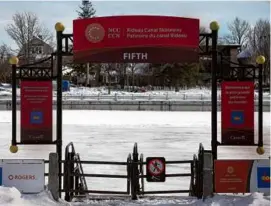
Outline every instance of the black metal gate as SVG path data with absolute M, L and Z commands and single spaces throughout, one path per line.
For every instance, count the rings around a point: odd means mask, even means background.
M 75 198 L 102 199 L 108 199 L 112 195 L 116 198 L 130 198 L 134 200 L 145 197 L 143 195 L 158 194 L 187 193 L 191 196 L 201 198 L 203 191 L 203 153 L 204 149 L 201 143 L 199 147 L 198 155 L 194 155 L 193 160 L 171 161 L 165 161 L 166 165 L 173 164 L 183 164 L 190 165 L 190 173 L 178 173 L 166 174 L 166 177 L 190 177 L 190 187 L 186 190 L 170 190 L 148 191 L 144 190 L 144 182 L 146 175 L 143 168 L 146 163 L 143 158 L 143 154 L 139 156 L 137 142 L 134 145 L 132 154 L 128 154 L 127 160 L 126 162 L 104 161 L 86 161 L 80 160 L 79 154 L 75 152 L 75 148 L 72 142 L 66 146 L 65 153 L 65 160 L 61 161 L 64 165 L 64 173 L 61 175 L 64 179 L 63 189 L 60 185 L 60 191 L 65 193 L 65 201 L 71 201 Z M 88 189 L 86 181 L 88 177 L 110 178 L 123 179 L 127 179 L 127 187 L 126 191 L 91 190 Z M 121 165 L 126 167 L 127 175 L 96 174 L 91 174 L 83 172 L 83 164 L 96 165 Z M 94 194 L 107 194 L 98 197 Z

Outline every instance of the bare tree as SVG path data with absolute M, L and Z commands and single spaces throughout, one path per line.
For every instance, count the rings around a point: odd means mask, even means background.
M 106 84 L 108 84 L 108 94 L 112 94 L 111 93 L 112 87 L 111 89 L 112 83 L 112 77 L 115 76 L 116 76 L 117 72 L 116 70 L 118 69 L 118 64 L 116 63 L 105 63 L 101 64 L 102 68 L 101 66 L 101 71 L 106 77 Z
M 201 33 L 208 33 L 209 32 L 207 28 L 203 26 L 200 26 L 199 31 Z
M 117 63 L 116 66 L 117 64 L 116 69 L 116 73 L 118 77 L 119 81 L 120 89 L 122 89 L 123 90 L 127 82 L 126 78 L 127 76 L 127 68 L 129 64 L 125 63 Z
M 92 2 L 88 0 L 82 0 L 82 5 L 78 8 L 80 8 L 80 11 L 77 11 L 78 15 L 80 19 L 91 18 L 95 16 L 96 11 L 93 6 Z M 86 88 L 90 83 L 89 82 L 89 75 L 90 65 L 91 64 L 87 63 L 86 70 L 86 86 L 85 84 Z
M 12 52 L 10 48 L 5 44 L 1 44 L 3 45 L 0 45 L 0 82 L 7 82 L 7 78 L 9 77 L 11 73 L 11 69 L 9 64 L 8 61 L 12 54 Z
M 138 63 L 128 63 L 126 68 L 127 78 L 127 85 L 129 88 L 129 92 L 130 90 L 130 84 L 129 79 L 131 78 L 129 78 L 131 75 L 132 81 L 131 79 L 132 83 L 131 81 L 132 85 L 132 91 L 135 91 L 135 77 L 136 75 L 139 71 L 141 67 L 140 65 L 142 64 Z
M 53 34 L 46 27 L 41 24 L 38 17 L 35 13 L 29 12 L 16 12 L 12 17 L 12 23 L 8 24 L 5 29 L 8 34 L 16 43 L 19 49 L 20 53 L 22 53 L 26 59 L 29 59 L 30 55 L 30 53 L 31 43 L 34 37 L 37 37 L 42 36 L 42 40 L 50 45 L 52 45 L 53 39 Z
M 242 46 L 243 46 L 247 43 L 248 39 L 248 35 L 250 30 L 250 25 L 248 22 L 248 21 L 240 19 L 241 18 L 236 17 L 233 21 L 228 24 L 228 29 L 230 33 L 231 34 L 227 35 L 224 37 L 225 43 L 230 44 L 238 44 Z
M 264 65 L 264 80 L 267 84 L 270 77 L 270 22 L 269 20 L 259 19 L 256 23 L 254 27 L 250 29 L 249 36 L 249 40 L 247 46 L 249 51 L 252 55 L 252 62 L 255 62 L 257 56 L 260 55 L 264 55 L 266 59 L 266 63 Z

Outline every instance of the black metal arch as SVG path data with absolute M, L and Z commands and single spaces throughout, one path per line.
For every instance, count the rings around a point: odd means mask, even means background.
M 16 140 L 16 103 L 17 99 L 16 94 L 16 79 L 29 80 L 57 80 L 57 118 L 56 125 L 57 129 L 56 134 L 57 139 L 52 144 L 56 144 L 56 149 L 60 160 L 59 167 L 59 175 L 62 171 L 61 167 L 62 155 L 62 60 L 64 56 L 73 56 L 73 34 L 65 34 L 61 31 L 57 31 L 57 47 L 56 52 L 52 53 L 50 57 L 44 59 L 31 64 L 22 65 L 18 67 L 16 65 L 12 65 L 12 145 L 22 144 Z M 213 158 L 217 160 L 217 148 L 220 144 L 217 139 L 217 82 L 223 80 L 236 80 L 241 81 L 258 79 L 259 89 L 259 94 L 258 127 L 259 137 L 258 146 L 263 146 L 263 114 L 262 106 L 263 102 L 262 98 L 262 65 L 256 66 L 250 65 L 242 66 L 233 62 L 228 62 L 236 66 L 229 67 L 230 71 L 228 76 L 223 75 L 223 71 L 219 71 L 218 66 L 218 55 L 221 55 L 221 59 L 224 61 L 228 61 L 217 51 L 218 30 L 214 30 L 210 33 L 201 33 L 199 43 L 199 56 L 207 56 L 211 57 L 212 79 L 212 93 L 211 100 L 212 104 L 211 119 L 211 143 Z M 254 69 L 260 68 L 257 76 Z M 56 71 L 54 71 L 54 60 L 56 60 Z M 60 182 L 58 183 L 61 185 L 61 178 L 59 178 Z M 211 39 L 211 46 L 209 44 Z

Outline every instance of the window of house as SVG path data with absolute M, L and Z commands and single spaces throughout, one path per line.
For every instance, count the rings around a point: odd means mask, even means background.
M 33 54 L 42 54 L 43 52 L 43 47 L 41 46 L 33 46 L 32 48 L 31 46 L 30 53 Z
M 35 47 L 31 47 L 30 49 L 30 53 L 33 54 L 35 54 Z
M 42 46 L 38 46 L 37 48 L 36 46 L 36 53 L 38 54 L 42 54 L 43 52 Z

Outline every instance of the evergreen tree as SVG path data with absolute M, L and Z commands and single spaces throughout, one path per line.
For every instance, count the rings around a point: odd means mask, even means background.
M 96 11 L 93 6 L 91 1 L 87 0 L 82 0 L 82 4 L 80 7 L 79 5 L 80 11 L 77 11 L 78 15 L 78 16 L 80 19 L 91 18 L 95 16 Z M 86 86 L 90 85 L 89 84 L 89 75 L 90 65 L 88 62 L 85 69 L 86 75 Z M 98 76 L 99 78 L 99 75 Z
M 82 0 L 82 4 L 80 7 L 79 5 L 80 11 L 77 11 L 79 18 L 83 19 L 84 18 L 90 18 L 95 16 L 96 12 L 96 11 L 93 6 L 92 4 L 93 3 L 88 0 Z

